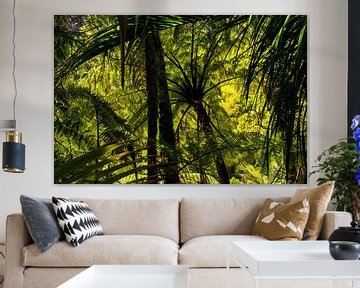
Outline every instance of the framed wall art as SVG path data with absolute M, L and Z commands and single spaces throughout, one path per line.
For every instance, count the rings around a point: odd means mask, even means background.
M 305 184 L 307 180 L 307 16 L 301 15 L 54 15 L 54 175 L 56 184 L 289 184 Z

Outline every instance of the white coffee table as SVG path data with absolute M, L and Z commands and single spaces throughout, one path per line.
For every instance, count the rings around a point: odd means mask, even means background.
M 360 287 L 360 260 L 333 260 L 329 252 L 329 245 L 328 241 L 266 241 L 262 242 L 246 241 L 232 242 L 229 255 L 240 267 L 247 271 L 252 280 L 252 286 L 257 288 L 261 280 L 315 280 L 319 281 L 326 280 L 331 280 L 333 284 L 346 280 L 350 281 L 350 286 L 345 287 Z
M 120 288 L 189 288 L 188 270 L 188 266 L 182 265 L 94 265 L 57 287 L 60 288 Z

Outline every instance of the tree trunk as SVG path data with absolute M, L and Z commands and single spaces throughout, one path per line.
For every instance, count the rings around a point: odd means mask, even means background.
M 351 195 L 351 199 L 352 209 L 353 220 L 357 221 L 359 224 L 360 218 L 360 198 L 359 196 L 360 192 L 360 188 L 358 188 L 357 191 L 353 191 Z
M 120 16 L 121 15 L 118 16 L 119 30 L 120 47 L 121 61 L 121 85 L 124 90 L 125 80 L 125 46 L 126 38 L 127 20 L 128 16 L 124 15 Z
M 210 119 L 205 109 L 201 103 L 202 102 L 193 102 L 192 105 L 194 108 L 197 114 L 198 118 L 203 130 L 207 136 L 208 146 L 214 148 L 218 148 L 218 144 L 214 138 L 214 134 L 213 130 L 211 126 Z M 214 160 L 218 174 L 219 178 L 221 184 L 230 184 L 227 168 L 223 157 L 220 151 L 217 151 L 215 154 Z
M 159 102 L 159 110 L 160 114 L 159 123 L 159 140 L 163 147 L 161 152 L 162 160 L 170 164 L 169 166 L 164 166 L 164 180 L 165 184 L 169 184 L 180 183 L 178 168 L 178 158 L 176 154 L 176 143 L 173 125 L 173 119 L 171 105 L 169 96 L 166 72 L 162 46 L 159 34 L 158 32 L 154 32 L 147 37 L 153 39 L 155 54 L 155 62 L 157 70 L 157 87 Z
M 99 148 L 100 146 L 100 126 L 99 115 L 98 110 L 95 104 L 94 105 L 95 114 L 96 120 L 96 148 Z
M 151 37 L 145 37 L 145 53 L 146 75 L 147 101 L 147 112 L 148 128 L 147 151 L 148 164 L 150 167 L 147 171 L 147 175 L 149 180 L 148 183 L 154 183 L 158 182 L 153 180 L 158 173 L 157 168 L 153 166 L 156 162 L 157 150 L 156 146 L 157 128 L 157 123 L 159 115 L 158 108 L 158 94 L 156 82 L 156 69 L 154 44 Z

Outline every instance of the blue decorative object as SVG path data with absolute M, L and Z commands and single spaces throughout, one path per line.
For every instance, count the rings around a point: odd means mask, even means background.
M 360 122 L 360 115 L 356 115 L 352 120 L 352 122 L 351 129 L 354 130 L 359 126 Z
M 356 115 L 352 120 L 352 123 L 351 128 L 353 131 L 353 138 L 355 139 L 356 143 L 356 144 L 355 148 L 357 152 L 360 152 L 360 115 Z M 360 168 L 359 166 L 357 170 L 355 173 L 355 178 L 359 186 L 360 186 Z M 360 159 L 360 155 L 358 155 L 358 159 Z
M 357 181 L 359 186 L 360 186 L 360 167 L 359 167 L 355 174 L 355 177 Z
M 357 129 L 353 131 L 353 136 L 355 140 L 356 141 L 358 141 L 356 142 L 360 141 L 360 128 L 357 128 Z
M 357 142 L 356 144 L 356 148 L 355 148 L 357 152 L 360 152 L 360 142 Z

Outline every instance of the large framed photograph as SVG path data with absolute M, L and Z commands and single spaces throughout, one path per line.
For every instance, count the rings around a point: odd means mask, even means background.
M 54 184 L 306 184 L 307 178 L 307 16 L 302 15 L 55 15 L 54 21 Z

